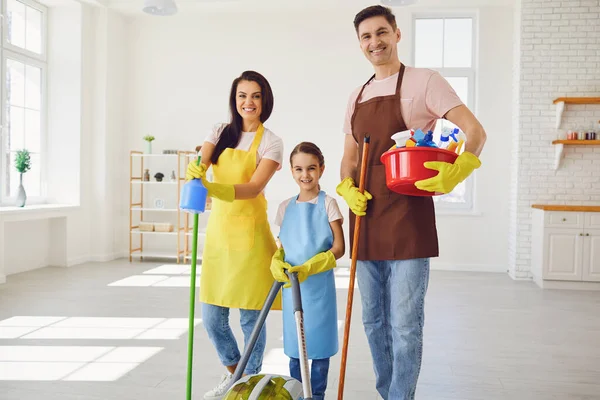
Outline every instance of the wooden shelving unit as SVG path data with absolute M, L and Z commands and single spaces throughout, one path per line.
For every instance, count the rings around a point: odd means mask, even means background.
M 179 211 L 180 194 L 185 181 L 185 171 L 188 163 L 196 157 L 196 153 L 188 151 L 179 151 L 175 154 L 145 154 L 139 151 L 130 151 L 130 169 L 129 173 L 130 189 L 129 214 L 129 260 L 132 261 L 134 257 L 139 257 L 141 261 L 145 258 L 174 258 L 177 262 L 184 261 L 187 254 L 188 242 L 190 234 L 190 214 Z M 171 167 L 177 172 L 175 182 L 170 181 L 168 176 L 163 177 L 163 182 L 149 181 L 143 181 L 144 165 L 144 159 L 149 158 L 161 158 L 177 163 Z M 176 218 L 172 232 L 140 231 L 139 224 L 148 214 L 173 214 Z M 172 198 L 176 199 L 176 204 L 170 205 L 170 208 L 155 208 L 144 198 L 144 188 L 151 185 L 153 191 L 155 186 L 160 186 L 162 190 L 170 192 Z M 167 240 L 173 241 L 172 237 L 176 237 L 172 252 L 167 252 L 160 250 L 144 249 L 144 235 L 168 238 Z M 136 167 L 135 163 L 139 164 L 139 169 Z

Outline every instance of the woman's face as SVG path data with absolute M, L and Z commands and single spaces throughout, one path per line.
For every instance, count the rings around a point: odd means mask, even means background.
M 261 89 L 258 82 L 243 80 L 238 83 L 236 93 L 236 104 L 237 112 L 240 114 L 244 121 L 253 123 L 259 121 L 262 110 L 262 96 Z

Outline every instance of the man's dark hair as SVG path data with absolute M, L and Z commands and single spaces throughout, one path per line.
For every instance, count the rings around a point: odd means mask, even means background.
M 354 26 L 357 33 L 360 23 L 367 19 L 372 17 L 381 16 L 385 17 L 388 22 L 392 27 L 395 31 L 397 28 L 396 19 L 390 8 L 379 5 L 375 5 L 366 8 L 362 10 L 355 16 L 354 21 Z

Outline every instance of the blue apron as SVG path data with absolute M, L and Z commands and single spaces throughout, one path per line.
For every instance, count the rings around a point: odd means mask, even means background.
M 328 358 L 336 354 L 338 350 L 337 312 L 335 282 L 333 269 L 309 277 L 300 284 L 303 311 L 307 353 L 309 359 L 321 359 Z M 279 236 L 280 240 L 285 252 L 285 261 L 294 266 L 301 265 L 317 254 L 331 249 L 333 242 L 333 236 L 325 206 L 325 191 L 320 191 L 317 204 L 305 203 L 297 203 L 297 197 L 291 200 L 286 209 Z M 297 336 L 291 288 L 282 288 L 283 312 L 284 352 L 288 357 L 299 358 Z

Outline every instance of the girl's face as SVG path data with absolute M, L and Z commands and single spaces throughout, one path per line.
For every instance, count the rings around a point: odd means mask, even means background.
M 319 180 L 323 173 L 324 169 L 324 165 L 320 167 L 318 159 L 315 155 L 300 152 L 294 155 L 292 159 L 292 173 L 294 178 L 301 190 L 306 191 L 318 190 Z
M 237 84 L 236 99 L 236 105 L 237 111 L 243 119 L 245 121 L 252 123 L 257 123 L 259 122 L 262 109 L 262 96 L 261 89 L 258 83 L 253 81 L 242 80 Z

